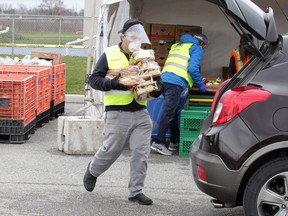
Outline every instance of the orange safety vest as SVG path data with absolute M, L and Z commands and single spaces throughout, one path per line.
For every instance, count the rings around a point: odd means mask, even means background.
M 234 57 L 235 64 L 236 70 L 236 74 L 250 59 L 250 58 L 248 55 L 244 60 L 244 61 L 241 60 L 240 51 L 239 53 L 239 48 L 237 48 L 231 52 L 230 56 L 231 57 L 229 58 Z

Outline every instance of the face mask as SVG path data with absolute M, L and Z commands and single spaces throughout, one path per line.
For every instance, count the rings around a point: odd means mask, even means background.
M 139 42 L 130 42 L 128 46 L 129 51 L 133 53 L 134 52 L 139 51 L 141 47 L 141 43 Z

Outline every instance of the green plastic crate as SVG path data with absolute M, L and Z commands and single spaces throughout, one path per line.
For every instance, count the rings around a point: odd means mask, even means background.
M 190 106 L 185 110 L 200 111 L 201 111 L 205 113 L 208 112 L 209 115 L 211 107 L 209 106 Z
M 185 136 L 187 137 L 182 137 L 180 138 L 179 151 L 179 156 L 189 156 L 191 146 L 194 141 L 195 140 L 196 140 L 198 136 Z
M 209 115 L 210 111 L 210 107 L 191 107 L 187 110 L 183 110 L 181 113 L 180 124 L 180 133 L 191 133 L 191 135 L 195 135 L 195 133 L 198 134 L 202 126 L 204 119 Z
M 204 119 L 209 115 L 210 111 L 210 107 L 189 107 L 189 109 L 188 110 L 184 110 L 181 112 L 180 129 L 180 136 L 179 151 L 179 155 L 182 156 L 187 156 L 189 155 L 190 147 L 193 142 L 198 136 L 200 132 Z

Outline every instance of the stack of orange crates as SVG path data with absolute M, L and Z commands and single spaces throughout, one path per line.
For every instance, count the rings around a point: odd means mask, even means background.
M 48 122 L 50 118 L 50 103 L 51 99 L 52 79 L 52 68 L 46 67 L 37 67 L 23 66 L 19 65 L 17 66 L 4 65 L 0 66 L 0 74 L 11 74 L 13 75 L 18 74 L 22 74 L 35 75 L 36 77 L 35 86 L 36 84 L 36 116 L 37 126 L 42 126 L 43 124 Z
M 54 119 L 56 117 L 60 114 L 64 113 L 65 105 L 65 101 L 66 79 L 66 64 L 61 62 L 63 62 L 63 60 L 62 55 L 58 53 L 44 52 L 31 52 L 31 58 L 32 58 L 36 57 L 40 59 L 44 59 L 52 62 L 53 66 L 51 66 L 52 68 L 52 83 L 51 94 L 50 115 L 50 119 Z
M 50 96 L 49 105 L 45 103 L 48 101 L 45 100 L 44 108 L 40 103 L 40 110 L 38 110 L 38 114 L 41 114 L 41 116 L 38 116 L 38 124 L 45 123 L 47 120 L 47 113 L 49 112 L 50 117 L 48 118 L 52 119 L 56 117 L 60 114 L 64 113 L 65 105 L 66 82 L 66 63 L 62 63 L 51 66 L 22 66 L 20 65 L 16 66 L 4 65 L 0 66 L 0 73 L 4 73 L 4 71 L 11 73 L 17 71 L 21 73 L 25 72 L 29 74 L 38 73 L 40 70 L 42 74 L 45 69 L 46 73 L 49 68 L 50 72 L 50 76 L 51 86 L 49 91 L 46 87 L 45 91 L 47 94 L 50 90 Z M 42 80 L 40 88 L 40 97 L 44 96 L 43 88 L 45 88 L 44 82 Z M 43 109 L 47 109 L 45 113 L 41 112 Z M 51 111 L 47 111 L 48 106 Z
M 26 138 L 27 140 L 30 134 L 34 133 L 36 125 L 36 85 L 35 87 L 36 79 L 35 75 L 20 74 L 22 75 L 6 74 L 0 74 L 0 141 L 8 141 L 11 143 L 24 143 Z

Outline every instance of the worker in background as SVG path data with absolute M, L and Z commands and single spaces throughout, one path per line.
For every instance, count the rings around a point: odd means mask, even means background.
M 146 101 L 140 102 L 136 102 L 131 92 L 128 87 L 118 82 L 119 75 L 112 79 L 105 78 L 109 70 L 117 69 L 129 66 L 129 59 L 132 53 L 136 48 L 140 49 L 141 43 L 150 43 L 150 42 L 143 27 L 143 23 L 134 19 L 130 19 L 124 23 L 120 36 L 121 42 L 117 45 L 106 48 L 104 52 L 96 64 L 92 74 L 89 79 L 89 83 L 93 89 L 99 90 L 104 92 L 104 104 L 105 108 L 104 119 L 104 139 L 103 144 L 95 154 L 88 166 L 83 179 L 84 186 L 87 191 L 92 192 L 95 186 L 96 182 L 100 175 L 106 171 L 116 160 L 121 154 L 125 147 L 129 146 L 131 151 L 130 168 L 130 180 L 128 186 L 129 193 L 128 200 L 134 202 L 144 205 L 152 205 L 152 200 L 143 194 L 144 183 L 147 170 L 147 161 L 150 151 L 150 143 L 152 126 L 152 122 L 146 107 Z M 156 90 L 152 95 L 154 97 L 160 96 L 160 90 Z
M 200 92 L 206 92 L 206 86 L 202 78 L 200 71 L 200 66 L 204 51 L 208 43 L 207 35 L 201 34 L 193 36 L 189 34 L 185 34 L 180 37 L 180 42 L 176 43 L 172 45 L 168 56 L 162 71 L 161 77 L 164 84 L 164 108 L 160 118 L 157 137 L 152 142 L 151 149 L 163 155 L 172 155 L 172 151 L 178 149 L 179 147 L 180 132 L 178 124 L 178 108 L 181 92 L 185 91 L 187 87 L 192 87 L 194 83 L 199 88 Z M 169 128 L 171 135 L 169 147 L 166 147 L 166 134 Z
M 242 38 L 241 37 L 239 45 L 232 51 L 230 55 L 230 59 L 228 71 L 228 79 L 233 77 L 238 71 L 240 71 L 243 66 L 250 60 L 251 56 L 251 54 L 242 46 L 244 46 L 244 42 Z M 251 34 L 247 33 L 247 35 L 251 40 L 253 43 L 253 37 Z

